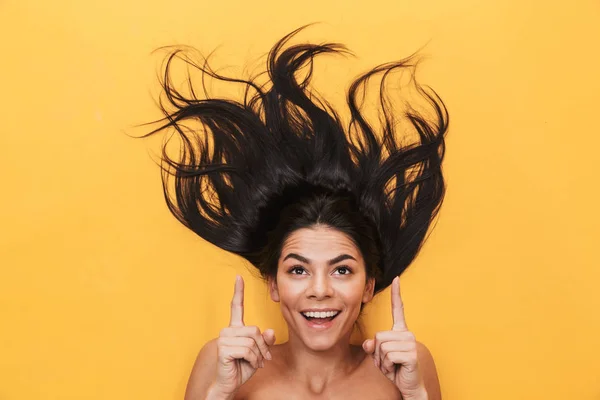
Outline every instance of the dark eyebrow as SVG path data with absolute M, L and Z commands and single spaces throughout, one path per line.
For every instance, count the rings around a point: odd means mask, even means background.
M 356 261 L 356 259 L 350 255 L 348 254 L 343 254 L 339 256 L 338 256 L 333 259 L 329 260 L 328 264 L 331 265 L 333 265 L 345 260 L 350 259 Z
M 328 265 L 333 265 L 338 263 L 344 260 L 349 259 L 356 261 L 356 259 L 350 255 L 346 254 L 342 254 L 328 261 Z M 293 258 L 298 260 L 304 263 L 309 264 L 312 262 L 306 258 L 294 253 L 290 253 L 284 258 L 283 262 L 290 258 Z

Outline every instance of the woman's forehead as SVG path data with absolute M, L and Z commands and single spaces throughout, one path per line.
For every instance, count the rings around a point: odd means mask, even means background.
M 285 258 L 288 253 L 295 253 L 315 261 L 329 260 L 343 253 L 351 255 L 358 260 L 360 256 L 360 252 L 355 243 L 344 233 L 336 229 L 325 226 L 315 226 L 317 227 L 304 228 L 294 231 L 283 244 L 282 249 L 281 256 Z

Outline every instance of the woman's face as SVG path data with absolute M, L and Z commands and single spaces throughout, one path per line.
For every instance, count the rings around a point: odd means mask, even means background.
M 349 237 L 337 230 L 323 225 L 317 225 L 313 227 L 300 229 L 292 233 L 284 243 L 279 260 L 276 281 L 269 278 L 270 297 L 280 304 L 283 316 L 289 326 L 290 340 L 293 336 L 301 340 L 306 346 L 314 350 L 325 350 L 332 347 L 342 339 L 349 339 L 353 326 L 359 315 L 361 304 L 369 301 L 373 298 L 374 279 L 366 279 L 366 271 L 363 259 L 359 250 Z M 310 312 L 318 312 L 319 314 L 306 314 Z

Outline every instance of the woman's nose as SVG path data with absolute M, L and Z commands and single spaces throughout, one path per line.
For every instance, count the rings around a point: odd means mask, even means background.
M 333 289 L 330 281 L 328 276 L 322 276 L 317 274 L 311 277 L 307 291 L 307 296 L 317 299 L 321 299 L 333 296 L 332 295 Z

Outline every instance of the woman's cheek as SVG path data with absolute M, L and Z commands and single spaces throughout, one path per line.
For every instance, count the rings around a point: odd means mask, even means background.
M 364 288 L 364 284 L 358 279 L 354 279 L 350 282 L 348 282 L 342 286 L 341 285 L 338 292 L 344 297 L 345 302 L 349 305 L 360 307 L 362 300 Z
M 292 282 L 284 281 L 279 287 L 279 291 L 280 301 L 284 309 L 288 310 L 292 312 L 299 307 L 299 303 L 301 302 L 302 292 L 303 292 L 299 282 Z

